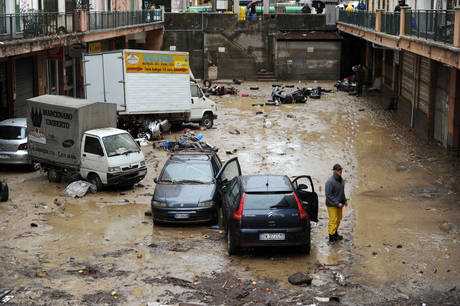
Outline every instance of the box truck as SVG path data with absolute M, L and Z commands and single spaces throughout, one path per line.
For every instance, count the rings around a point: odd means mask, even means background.
M 197 122 L 210 129 L 216 116 L 216 104 L 205 96 L 199 86 L 193 79 L 189 64 L 189 56 L 187 52 L 152 51 L 144 50 L 126 50 L 106 52 L 95 54 L 85 54 L 83 60 L 84 66 L 85 86 L 86 98 L 91 100 L 116 104 L 119 117 L 119 126 L 131 130 L 135 124 L 141 125 L 150 120 L 167 119 L 172 123 Z
M 143 153 L 130 134 L 126 131 L 115 128 L 117 122 L 116 105 L 111 103 L 95 102 L 63 96 L 51 95 L 45 95 L 27 99 L 28 114 L 27 123 L 29 132 L 28 139 L 28 151 L 32 160 L 40 163 L 42 167 L 47 173 L 50 182 L 60 182 L 63 176 L 72 177 L 80 177 L 94 184 L 98 190 L 107 185 L 131 186 L 143 179 L 147 172 Z

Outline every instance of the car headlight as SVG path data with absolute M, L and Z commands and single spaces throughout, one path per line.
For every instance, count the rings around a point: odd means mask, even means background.
M 108 172 L 111 173 L 117 172 L 121 172 L 121 168 L 120 166 L 117 166 L 113 167 L 108 167 Z
M 198 204 L 198 207 L 210 207 L 214 206 L 214 202 L 212 200 L 210 201 L 199 202 Z
M 167 206 L 165 202 L 153 201 L 152 200 L 152 205 L 157 208 L 165 208 Z
M 140 167 L 142 167 L 146 165 L 146 164 L 145 160 L 144 160 L 140 162 Z

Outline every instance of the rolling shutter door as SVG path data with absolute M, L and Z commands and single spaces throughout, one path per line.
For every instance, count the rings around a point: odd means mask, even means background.
M 403 54 L 402 71 L 401 91 L 401 95 L 407 102 L 411 102 L 413 100 L 414 88 L 414 79 L 415 59 L 415 55 L 406 52 Z
M 431 79 L 431 73 L 432 65 L 430 59 L 424 57 L 420 57 L 420 78 L 419 82 L 418 103 L 418 107 L 423 113 L 427 114 L 429 113 L 430 103 Z
M 26 100 L 34 96 L 34 81 L 33 77 L 34 73 L 34 64 L 32 58 L 25 58 L 16 60 L 16 98 L 14 107 L 14 111 L 15 117 L 23 117 L 27 116 Z
M 435 140 L 439 141 L 444 147 L 447 147 L 448 129 L 448 94 L 449 72 L 449 68 L 443 65 L 439 65 L 437 76 L 436 89 L 435 94 L 434 117 L 434 136 Z

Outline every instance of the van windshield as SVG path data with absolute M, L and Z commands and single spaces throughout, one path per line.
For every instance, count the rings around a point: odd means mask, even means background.
M 26 128 L 18 126 L 0 126 L 0 139 L 7 140 L 15 140 L 24 139 L 26 136 Z
M 127 133 L 123 133 L 121 134 L 111 135 L 102 138 L 108 157 L 126 154 L 134 152 L 139 152 L 140 150 L 136 143 L 134 141 L 132 137 Z
M 213 173 L 211 165 L 209 162 L 200 162 L 171 162 L 166 165 L 163 171 L 160 181 L 166 182 L 179 183 L 211 183 L 213 180 Z

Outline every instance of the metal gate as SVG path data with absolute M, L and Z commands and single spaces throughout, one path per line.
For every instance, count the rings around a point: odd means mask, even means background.
M 14 115 L 17 117 L 23 117 L 27 116 L 26 100 L 34 96 L 34 64 L 32 58 L 25 58 L 16 60 L 16 91 L 15 89 L 16 96 L 14 108 Z
M 439 141 L 444 147 L 447 147 L 448 135 L 448 95 L 449 73 L 449 69 L 443 65 L 439 65 L 437 73 L 437 80 L 435 94 L 434 121 L 434 136 L 435 140 Z

